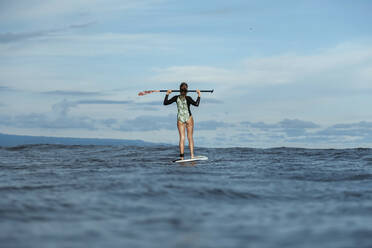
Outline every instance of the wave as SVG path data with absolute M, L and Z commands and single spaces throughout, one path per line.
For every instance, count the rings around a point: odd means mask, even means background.
M 0 187 L 0 191 L 28 191 L 33 190 L 48 189 L 52 189 L 56 187 L 55 185 L 46 185 L 32 186 L 27 185 L 23 186 L 4 186 Z
M 210 188 L 212 189 L 199 189 L 195 192 L 199 197 L 208 198 L 219 198 L 238 199 L 259 199 L 260 197 L 259 195 L 248 192 L 244 192 L 235 190 L 234 189 L 214 188 Z
M 41 150 L 60 149 L 74 149 L 84 147 L 96 147 L 93 145 L 72 145 L 54 144 L 29 144 L 27 145 L 22 145 L 10 147 L 1 147 L 1 149 L 9 151 L 15 151 L 30 150 L 34 149 Z
M 372 174 L 359 174 L 357 175 L 331 175 L 333 176 L 322 175 L 316 176 L 318 175 L 308 175 L 310 176 L 302 175 L 304 176 L 299 175 L 293 176 L 289 178 L 293 180 L 306 181 L 325 182 L 333 182 L 352 181 L 356 181 L 371 180 L 372 178 Z
M 341 154 L 345 152 L 368 152 L 372 151 L 372 148 L 343 148 L 339 149 L 329 148 L 322 149 L 316 148 L 287 147 L 258 148 L 244 147 L 213 148 L 202 147 L 197 147 L 197 149 L 202 150 L 215 150 L 216 152 L 233 153 L 238 153 L 245 152 L 243 153 L 262 152 L 266 153 L 297 152 L 309 152 L 313 154 L 317 152 L 328 152 Z M 14 146 L 0 146 L 0 149 L 8 150 L 13 151 L 29 149 L 63 149 L 70 148 L 68 149 L 81 148 L 104 147 L 110 147 L 115 148 L 126 147 L 139 148 L 148 150 L 159 151 L 163 151 L 171 149 L 178 149 L 178 146 L 172 145 L 156 145 L 148 146 L 127 144 L 127 145 L 122 144 L 114 145 L 86 144 L 80 145 L 78 144 L 74 145 L 58 144 L 25 144 Z

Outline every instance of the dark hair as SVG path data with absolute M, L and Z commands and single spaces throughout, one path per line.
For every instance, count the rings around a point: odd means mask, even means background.
M 189 87 L 188 86 L 186 82 L 182 82 L 180 85 L 180 91 L 183 86 Z
M 182 89 L 186 87 L 187 88 L 188 88 L 188 86 L 186 82 L 182 82 L 180 85 L 180 92 L 181 96 L 186 96 L 187 92 L 187 89 L 186 89 Z

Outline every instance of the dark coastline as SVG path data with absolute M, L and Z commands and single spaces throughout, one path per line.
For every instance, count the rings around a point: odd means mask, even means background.
M 111 139 L 89 138 L 82 138 L 60 137 L 34 136 L 20 135 L 12 135 L 8 134 L 0 133 L 0 147 L 10 147 L 23 145 L 40 144 L 49 144 L 72 145 L 128 145 L 141 146 L 145 146 L 162 145 L 158 143 L 147 142 L 142 140 Z

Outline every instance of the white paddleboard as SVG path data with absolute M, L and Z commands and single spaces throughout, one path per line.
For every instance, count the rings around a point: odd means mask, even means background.
M 204 156 L 195 156 L 194 158 L 186 159 L 180 160 L 182 159 L 174 160 L 173 162 L 177 163 L 181 163 L 188 162 L 197 161 L 208 160 L 208 157 Z

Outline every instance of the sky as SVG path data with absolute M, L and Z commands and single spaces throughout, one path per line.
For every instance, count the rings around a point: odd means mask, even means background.
M 194 138 L 196 146 L 213 147 L 276 147 L 280 146 L 320 148 L 372 147 L 372 141 L 372 0 L 282 0 L 183 1 L 177 0 L 26 0 L 0 1 L 0 133 L 27 135 L 67 137 L 135 139 L 178 145 L 178 132 L 176 124 L 177 108 L 175 104 L 163 106 L 164 92 L 138 96 L 139 91 L 157 89 L 177 89 L 182 81 L 189 83 L 189 89 L 214 89 L 214 94 L 202 93 L 200 106 L 191 108 L 195 123 Z M 188 93 L 196 100 L 196 93 Z

